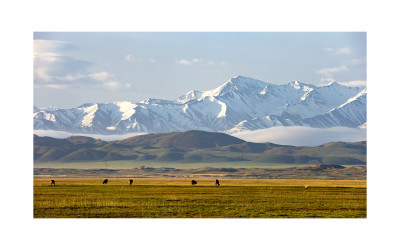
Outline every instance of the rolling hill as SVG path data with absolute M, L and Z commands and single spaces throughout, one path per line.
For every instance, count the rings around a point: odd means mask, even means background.
M 251 143 L 226 134 L 191 130 L 184 132 L 162 133 L 141 135 L 122 140 L 108 142 L 82 136 L 74 136 L 63 139 L 59 139 L 34 135 L 34 160 L 38 162 L 71 162 L 94 161 L 137 160 L 168 162 L 218 162 L 251 161 L 263 163 L 302 164 L 333 164 L 350 165 L 366 163 L 366 142 L 349 143 L 339 142 L 334 142 L 315 147 L 299 147 L 266 143 Z

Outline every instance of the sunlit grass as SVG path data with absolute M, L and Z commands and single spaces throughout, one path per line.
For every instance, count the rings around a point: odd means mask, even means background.
M 102 179 L 61 179 L 56 181 L 56 186 L 50 186 L 50 180 L 34 180 L 34 218 L 41 218 L 309 218 L 366 218 L 366 181 L 336 181 L 302 180 L 221 180 L 221 187 L 215 187 L 215 180 L 205 179 L 198 179 L 198 185 L 191 186 L 190 179 L 135 179 L 133 185 L 129 186 L 128 179 L 109 179 L 109 184 L 103 186 Z

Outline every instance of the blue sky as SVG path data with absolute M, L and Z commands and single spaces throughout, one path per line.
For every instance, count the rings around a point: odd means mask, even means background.
M 63 108 L 75 107 L 85 103 L 94 102 L 108 103 L 115 101 L 127 101 L 136 102 L 149 98 L 173 99 L 193 89 L 202 90 L 209 90 L 217 87 L 233 77 L 241 75 L 276 84 L 284 84 L 296 80 L 317 85 L 325 84 L 334 80 L 343 84 L 354 86 L 366 86 L 366 32 L 121 32 L 35 32 L 34 37 L 34 104 L 41 108 L 53 105 Z

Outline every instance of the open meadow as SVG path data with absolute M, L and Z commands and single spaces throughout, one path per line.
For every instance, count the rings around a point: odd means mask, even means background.
M 191 179 L 135 179 L 131 187 L 127 178 L 110 178 L 108 184 L 102 184 L 103 179 L 56 179 L 56 185 L 50 185 L 50 179 L 34 179 L 34 218 L 366 218 L 366 180 L 307 180 L 269 179 L 220 179 L 221 186 L 215 186 L 215 179 L 197 179 L 198 185 L 191 185 Z

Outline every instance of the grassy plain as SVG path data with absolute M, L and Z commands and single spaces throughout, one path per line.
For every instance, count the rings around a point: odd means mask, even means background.
M 366 218 L 366 180 L 311 180 L 223 179 L 219 188 L 214 185 L 215 179 L 198 179 L 198 184 L 193 186 L 189 183 L 191 179 L 134 179 L 133 185 L 129 186 L 128 179 L 122 178 L 109 179 L 108 185 L 102 185 L 102 179 L 58 179 L 55 186 L 50 186 L 50 180 L 44 179 L 34 179 L 34 218 Z
M 185 169 L 192 168 L 208 167 L 227 168 L 233 167 L 250 168 L 256 167 L 257 168 L 286 168 L 301 165 L 308 165 L 306 164 L 282 164 L 264 163 L 248 161 L 227 162 L 193 163 L 171 162 L 148 161 L 132 160 L 122 160 L 118 161 L 100 161 L 78 162 L 35 162 L 34 165 L 35 168 L 58 168 L 81 169 L 97 169 L 102 168 L 106 169 L 110 168 L 115 169 L 123 169 L 132 168 L 138 166 L 144 166 L 156 168 L 160 168 L 164 167 Z

